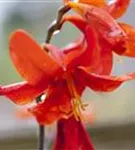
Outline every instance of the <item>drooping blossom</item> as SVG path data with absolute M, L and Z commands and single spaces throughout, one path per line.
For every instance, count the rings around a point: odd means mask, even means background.
M 110 69 L 105 74 L 107 67 L 103 66 L 104 60 L 100 58 L 102 58 L 103 54 L 100 50 L 96 50 L 97 46 L 97 36 L 94 29 L 88 24 L 82 21 L 80 29 L 83 29 L 84 37 L 67 47 L 60 51 L 54 46 L 49 44 L 45 44 L 43 48 L 35 42 L 32 37 L 27 34 L 27 32 L 20 30 L 15 31 L 11 36 L 9 44 L 10 51 L 10 55 L 15 66 L 20 74 L 26 81 L 19 83 L 13 84 L 6 86 L 1 86 L 0 90 L 0 94 L 7 97 L 17 104 L 22 104 L 31 103 L 33 99 L 40 95 L 42 93 L 46 93 L 46 99 L 35 106 L 29 109 L 31 113 L 35 116 L 37 120 L 40 125 L 44 125 L 49 124 L 57 120 L 60 120 L 58 123 L 58 128 L 62 123 L 64 126 L 61 131 L 67 128 L 71 129 L 71 124 L 77 126 L 77 131 L 73 134 L 75 140 L 79 141 L 79 148 L 92 150 L 93 148 L 91 143 L 88 139 L 87 135 L 81 123 L 81 109 L 84 110 L 86 105 L 82 103 L 81 98 L 82 93 L 86 86 L 95 91 L 109 92 L 114 90 L 120 86 L 125 81 L 133 79 L 135 75 L 131 74 L 117 77 L 115 76 L 109 76 Z M 68 139 L 68 133 L 64 133 L 64 137 Z M 79 138 L 82 137 L 87 140 L 83 140 Z M 80 137 L 75 137 L 79 133 Z M 71 141 L 70 144 L 72 145 L 74 141 Z M 67 143 L 67 140 L 63 141 Z M 68 119 L 66 120 L 61 120 L 62 119 Z M 58 130 L 58 135 L 60 131 Z M 59 143 L 57 141 L 56 145 Z M 73 146 L 77 146 L 77 144 Z
M 19 72 L 27 81 L 22 82 L 5 86 L 1 86 L 0 94 L 8 97 L 14 102 L 18 104 L 23 104 L 30 103 L 35 97 L 39 95 L 43 92 L 46 92 L 46 100 L 29 110 L 35 115 L 37 119 L 40 124 L 47 124 L 51 123 L 56 120 L 62 118 L 67 118 L 73 114 L 77 119 L 80 115 L 79 110 L 84 107 L 80 99 L 80 97 L 85 87 L 87 86 L 96 91 L 102 91 L 107 92 L 112 91 L 121 85 L 123 82 L 134 78 L 134 74 L 131 74 L 118 77 L 113 76 L 99 75 L 103 73 L 94 74 L 94 72 L 90 72 L 90 66 L 91 68 L 95 65 L 93 60 L 91 60 L 95 58 L 93 56 L 100 55 L 95 51 L 96 43 L 96 38 L 92 28 L 88 27 L 86 28 L 85 37 L 88 42 L 84 44 L 83 42 L 74 44 L 68 48 L 63 52 L 58 51 L 58 49 L 51 45 L 46 45 L 46 48 L 50 51 L 49 53 L 43 50 L 43 48 L 34 41 L 25 31 L 19 30 L 13 33 L 12 34 L 10 40 L 10 55 L 14 64 Z M 69 50 L 76 47 L 78 48 L 71 51 Z M 98 66 L 96 70 L 99 70 Z M 86 35 L 90 32 L 91 34 Z
M 129 4 L 130 0 L 124 1 L 118 0 L 113 3 L 113 2 L 108 5 L 109 12 L 107 11 L 106 10 L 106 9 L 99 7 L 96 6 L 91 4 L 79 3 L 69 1 L 67 4 L 70 7 L 74 9 L 77 13 L 81 15 L 82 18 L 95 29 L 96 32 L 99 40 L 105 40 L 102 42 L 109 44 L 111 47 L 112 51 L 120 55 L 132 57 L 135 57 L 134 43 L 135 39 L 135 28 L 130 25 L 127 24 L 122 22 L 118 22 L 114 19 L 118 18 L 115 16 L 119 16 L 119 17 L 126 11 Z M 108 13 L 114 9 L 113 13 Z M 76 18 L 78 17 L 77 15 Z
M 84 105 L 80 102 L 80 96 L 85 86 L 75 79 L 73 82 L 72 76 L 74 78 L 76 77 L 71 75 L 77 72 L 73 68 L 77 68 L 79 62 L 78 57 L 82 57 L 81 56 L 83 52 L 83 57 L 86 52 L 88 53 L 88 46 L 92 50 L 89 54 L 94 50 L 95 44 L 95 40 L 94 35 L 91 29 L 87 29 L 92 33 L 88 43 L 91 45 L 84 43 L 84 38 L 74 43 L 70 47 L 66 47 L 63 54 L 59 52 L 54 46 L 50 45 L 46 45 L 46 47 L 50 52 L 48 53 L 39 46 L 36 43 L 25 31 L 18 30 L 11 35 L 10 44 L 10 51 L 11 57 L 15 65 L 20 72 L 22 76 L 28 80 L 28 82 L 17 83 L 17 84 L 6 86 L 2 86 L 0 91 L 1 95 L 4 95 L 11 99 L 14 102 L 18 104 L 25 104 L 31 102 L 34 97 L 43 92 L 46 92 L 46 100 L 38 104 L 33 108 L 29 109 L 37 118 L 38 122 L 42 125 L 51 123 L 62 118 L 66 118 L 70 117 L 74 115 L 73 122 L 74 123 L 80 124 L 75 127 L 80 130 L 80 134 L 84 136 L 87 141 L 81 141 L 79 147 L 89 148 L 90 150 L 94 149 L 86 133 L 83 129 L 83 127 L 80 121 L 80 108 L 84 109 Z M 36 75 L 38 71 L 42 73 L 42 71 L 49 76 L 43 78 L 37 80 Z M 45 66 L 44 70 L 48 68 L 45 67 L 55 67 L 54 68 L 50 68 L 51 72 L 45 71 L 38 66 L 41 60 L 41 64 Z M 50 65 L 48 59 L 52 59 L 51 63 L 55 63 Z M 69 145 L 73 143 L 76 145 L 79 143 L 74 143 L 73 139 Z M 30 69 L 35 65 L 35 71 Z M 80 137 L 76 137 L 76 133 L 73 133 L 75 139 Z M 41 58 L 41 52 L 45 56 Z M 43 63 L 41 59 L 46 57 Z M 50 84 L 45 80 L 50 80 Z M 47 93 L 46 90 L 46 86 L 48 86 Z M 69 59 L 66 59 L 68 55 Z M 55 78 L 54 75 L 58 75 Z M 34 53 L 34 57 L 32 56 Z M 40 56 L 39 58 L 36 56 Z M 54 70 L 56 67 L 56 71 Z M 71 120 L 67 120 L 68 122 Z M 40 73 L 39 76 L 40 78 Z M 66 148 L 67 144 L 65 147 Z

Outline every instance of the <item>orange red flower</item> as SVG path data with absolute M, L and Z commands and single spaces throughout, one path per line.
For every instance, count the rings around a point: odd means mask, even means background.
M 95 3 L 100 4 L 98 1 L 94 1 L 93 5 L 91 0 L 89 4 L 88 3 L 84 1 L 76 2 L 68 1 L 67 4 L 70 7 L 74 9 L 77 13 L 81 15 L 88 24 L 95 29 L 97 34 L 100 39 L 101 36 L 103 41 L 103 39 L 106 40 L 102 43 L 106 43 L 107 42 L 112 47 L 111 49 L 117 54 L 131 57 L 135 57 L 134 43 L 135 39 L 134 40 L 135 31 L 134 27 L 131 26 L 125 23 L 118 22 L 114 19 L 118 18 L 123 15 L 129 5 L 130 1 L 131 0 L 124 0 L 126 1 L 120 0 L 115 0 L 117 1 L 113 1 L 108 4 L 106 4 L 106 7 L 100 7 L 95 5 Z
M 58 49 L 51 45 L 46 45 L 45 48 L 49 50 L 49 53 L 47 52 L 30 37 L 25 31 L 19 30 L 13 33 L 10 39 L 9 46 L 10 44 L 10 55 L 14 64 L 19 72 L 27 81 L 6 86 L 1 86 L 0 94 L 8 97 L 14 102 L 18 104 L 25 104 L 30 102 L 37 96 L 46 91 L 46 99 L 42 102 L 38 104 L 34 107 L 29 109 L 31 113 L 35 116 L 40 124 L 49 124 L 59 119 L 64 118 L 68 118 L 73 115 L 78 121 L 81 116 L 80 109 L 85 109 L 85 104 L 82 103 L 81 99 L 81 95 L 86 86 L 96 91 L 112 91 L 121 85 L 123 82 L 134 78 L 134 74 L 130 75 L 126 75 L 119 77 L 96 74 L 89 69 L 93 67 L 97 63 L 93 63 L 92 58 L 94 59 L 93 55 L 100 55 L 95 51 L 96 43 L 96 38 L 92 28 L 88 27 L 84 33 L 85 35 L 86 41 L 83 41 L 81 45 L 77 43 L 72 45 L 72 51 L 67 48 L 64 52 L 58 51 Z M 96 71 L 101 69 L 97 67 Z M 91 34 L 86 35 L 90 32 Z M 81 47 L 80 49 L 77 47 Z M 101 56 L 98 58 L 102 58 Z
M 110 73 L 112 69 L 113 61 L 113 52 L 114 52 L 120 55 L 135 57 L 134 46 L 135 39 L 134 37 L 135 33 L 134 28 L 124 23 L 118 23 L 115 19 L 121 16 L 126 10 L 130 0 L 126 0 L 123 2 L 120 0 L 114 1 L 108 4 L 103 0 L 99 1 L 91 0 L 92 1 L 83 0 L 79 0 L 79 2 L 74 2 L 65 0 L 66 5 L 74 9 L 81 16 L 65 16 L 62 21 L 62 25 L 66 21 L 73 23 L 76 27 L 80 29 L 83 34 L 81 38 L 70 45 L 60 50 L 53 45 L 49 44 L 39 45 L 25 30 L 18 30 L 12 33 L 9 42 L 10 56 L 17 70 L 25 80 L 22 82 L 0 87 L 0 95 L 7 97 L 17 104 L 22 105 L 30 103 L 38 96 L 42 93 L 45 93 L 45 98 L 37 104 L 29 109 L 29 110 L 36 118 L 40 125 L 46 125 L 58 120 L 58 131 L 56 144 L 54 148 L 55 150 L 62 149 L 87 149 L 92 150 L 93 148 L 81 123 L 81 110 L 85 110 L 86 104 L 82 103 L 81 96 L 85 88 L 88 87 L 95 91 L 106 92 L 110 92 L 118 88 L 124 82 L 135 78 L 135 73 L 119 76 L 111 76 Z M 75 132 L 72 134 L 72 129 Z
M 90 87 L 92 90 L 108 92 L 112 91 L 121 85 L 123 82 L 134 78 L 134 74 L 135 73 L 118 77 L 112 76 L 107 76 L 110 74 L 112 67 L 112 50 L 118 53 L 124 54 L 130 56 L 134 56 L 134 52 L 131 50 L 135 47 L 132 43 L 134 40 L 132 35 L 134 35 L 133 28 L 128 25 L 123 24 L 119 24 L 111 17 L 107 11 L 100 7 L 96 5 L 97 1 L 94 1 L 88 4 L 81 4 L 86 2 L 81 0 L 79 3 L 71 2 L 66 3 L 70 6 L 81 14 L 84 18 L 84 19 L 77 16 L 66 16 L 62 22 L 69 21 L 74 24 L 83 32 L 84 36 L 77 41 L 73 43 L 69 46 L 64 48 L 63 51 L 59 51 L 55 46 L 49 44 L 45 44 L 44 48 L 36 43 L 34 39 L 26 32 L 21 30 L 16 31 L 11 35 L 9 45 L 10 51 L 10 55 L 14 64 L 16 68 L 20 74 L 26 81 L 6 86 L 1 86 L 0 94 L 8 97 L 14 102 L 18 104 L 26 104 L 31 102 L 34 98 L 38 96 L 42 93 L 46 93 L 46 99 L 30 110 L 36 117 L 40 124 L 47 124 L 51 123 L 56 120 L 62 118 L 68 118 L 73 115 L 74 115 L 76 119 L 80 118 L 80 109 L 84 109 L 84 105 L 82 103 L 80 99 L 82 93 L 86 86 Z M 121 50 L 122 45 L 121 45 L 123 37 L 129 39 L 124 42 L 128 45 L 126 50 L 122 53 Z M 118 4 L 118 0 L 117 3 L 110 4 L 116 7 Z M 105 3 L 102 0 L 100 6 Z M 123 7 L 125 8 L 125 4 L 121 3 Z M 120 47 L 119 49 L 115 49 L 115 47 Z M 99 30 L 96 29 L 100 26 Z M 127 1 L 126 6 L 127 5 L 129 1 Z

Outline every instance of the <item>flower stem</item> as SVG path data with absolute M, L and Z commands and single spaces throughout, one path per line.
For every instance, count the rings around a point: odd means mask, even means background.
M 45 127 L 41 125 L 39 125 L 39 135 L 38 148 L 40 150 L 44 150 L 45 144 Z
M 50 43 L 50 41 L 55 31 L 60 30 L 61 26 L 61 21 L 63 17 L 64 14 L 68 12 L 71 8 L 67 5 L 65 5 L 59 9 L 58 12 L 58 16 L 56 20 L 52 22 L 53 23 L 49 26 L 46 40 L 45 39 L 45 43 Z
M 41 125 L 39 125 L 39 137 L 38 146 L 38 150 L 44 150 L 45 144 L 45 126 Z M 41 102 L 41 98 L 42 94 L 36 98 L 36 102 L 38 103 Z

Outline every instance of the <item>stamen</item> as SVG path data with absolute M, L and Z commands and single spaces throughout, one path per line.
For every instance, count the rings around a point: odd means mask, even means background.
M 79 121 L 81 119 L 82 120 L 81 110 L 83 110 L 84 111 L 86 106 L 88 106 L 88 104 L 83 104 L 81 100 L 80 96 L 77 91 L 72 78 L 71 76 L 67 76 L 67 82 L 70 93 L 72 98 L 71 103 L 72 108 L 72 112 L 76 120 Z

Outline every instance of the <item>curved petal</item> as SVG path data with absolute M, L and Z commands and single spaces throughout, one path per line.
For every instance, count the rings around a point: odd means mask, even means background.
M 53 57 L 55 57 L 58 61 L 59 59 L 59 64 L 67 70 L 68 69 L 74 68 L 76 65 L 80 65 L 80 64 L 84 66 L 84 65 L 88 65 L 89 61 L 90 63 L 92 59 L 89 58 L 92 58 L 90 54 L 91 54 L 92 51 L 93 53 L 92 49 L 94 49 L 94 45 L 96 42 L 94 41 L 93 32 L 92 34 L 91 29 L 88 30 L 89 34 L 88 33 L 89 38 L 88 38 L 90 42 L 88 43 L 90 44 L 86 44 L 84 37 L 80 38 L 80 40 L 76 40 L 75 42 L 68 45 L 61 50 L 60 51 L 54 46 L 50 44 L 47 44 L 46 46 L 48 50 L 49 48 L 49 51 L 53 50 L 53 54 L 52 52 Z M 88 49 L 90 49 L 89 54 L 88 51 Z M 87 56 L 89 56 L 88 58 L 87 60 Z M 88 53 L 89 55 L 87 55 Z
M 57 82 L 55 85 L 51 87 L 49 97 L 48 95 L 44 102 L 40 103 L 33 107 L 28 110 L 36 117 L 36 118 L 39 124 L 44 125 L 53 123 L 53 122 L 65 117 L 69 117 L 68 116 L 71 111 L 71 104 L 70 102 L 71 98 L 67 88 L 66 82 L 64 81 L 59 81 L 61 82 Z
M 94 69 L 90 72 L 97 74 L 108 75 L 111 73 L 113 65 L 113 60 L 112 47 L 108 42 L 103 39 L 99 37 L 99 47 L 97 47 L 97 49 L 99 48 L 100 50 L 100 60 L 98 64 L 97 63 L 97 67 L 93 68 Z
M 83 45 L 85 48 L 84 43 L 84 38 L 82 35 L 80 38 L 69 44 L 60 50 L 65 54 L 68 55 L 70 53 L 75 53 L 73 52 L 77 50 L 78 52 L 78 49 L 83 49 Z M 66 21 L 67 21 L 67 20 L 66 19 Z
M 56 61 L 48 55 L 48 53 L 42 49 L 41 48 L 34 40 L 31 36 L 28 35 L 26 31 L 21 30 L 17 30 L 11 34 L 10 41 L 9 40 L 10 55 L 15 66 L 23 78 L 26 79 L 29 83 L 34 85 L 41 81 L 43 79 L 47 81 L 51 77 L 55 75 L 60 69 L 60 67 Z
M 68 21 L 72 23 L 76 26 L 83 32 L 84 36 L 84 37 L 81 42 L 75 45 L 77 47 L 72 48 L 72 52 L 70 47 L 69 46 L 70 50 L 66 54 L 64 58 L 64 62 L 67 66 L 71 68 L 72 67 L 76 65 L 89 66 L 92 68 L 92 67 L 96 66 L 96 65 L 98 62 L 100 52 L 95 50 L 96 46 L 97 38 L 96 39 L 96 34 L 92 27 L 83 19 L 77 16 L 69 16 L 69 15 L 64 17 L 64 21 Z M 67 47 L 66 49 L 63 49 L 64 53 L 67 51 Z
M 58 48 L 50 44 L 45 44 L 45 46 L 51 53 L 51 54 L 63 68 L 67 68 L 68 65 L 72 65 L 72 66 L 76 64 L 72 61 L 79 57 L 84 49 L 86 49 L 86 44 L 84 38 L 85 37 L 80 37 L 79 39 L 70 44 L 69 44 L 63 48 L 59 50 L 58 49 Z M 65 21 L 64 20 L 62 24 L 64 24 Z
M 103 9 L 90 5 L 88 5 L 80 3 L 69 2 L 68 5 L 72 8 L 79 14 L 90 24 L 96 29 L 96 31 L 100 33 L 102 37 L 106 39 L 110 44 L 114 44 L 125 37 L 125 33 L 124 32 L 113 17 Z
M 76 52 L 74 48 L 69 54 L 66 55 L 67 58 L 71 58 L 70 55 L 75 56 L 77 52 L 83 52 L 79 58 L 74 60 L 78 60 L 78 62 L 82 62 L 79 64 L 83 66 L 87 66 L 89 67 L 89 71 L 94 73 L 101 74 L 108 74 L 111 72 L 112 68 L 113 61 L 112 52 L 112 45 L 110 44 L 104 39 L 99 35 L 96 35 L 96 34 L 88 23 L 83 19 L 77 16 L 70 16 L 68 15 L 64 17 L 64 21 L 69 21 L 74 24 L 77 28 L 83 32 L 85 37 L 85 41 L 87 41 L 87 46 L 83 51 L 83 45 L 82 47 L 82 51 L 81 48 L 80 50 L 81 46 L 76 48 Z M 86 43 L 84 42 L 83 38 L 82 44 L 85 46 Z M 93 37 L 92 39 L 92 35 L 95 34 L 95 40 Z M 69 60 L 70 62 L 70 59 L 66 59 Z
M 45 85 L 41 83 L 35 86 L 33 86 L 29 84 L 26 82 L 20 82 L 18 83 L 5 86 L 2 86 L 0 90 L 0 94 L 1 96 L 5 96 L 9 98 L 12 101 L 17 104 L 22 105 L 29 103 L 39 95 L 46 89 Z
M 77 53 L 75 54 L 76 53 L 71 53 L 67 55 L 66 54 L 64 58 L 64 62 L 68 67 L 69 68 L 73 68 L 73 66 L 80 66 L 78 65 L 84 66 L 88 66 L 92 68 L 96 66 L 98 62 L 99 58 L 99 54 L 100 54 L 99 52 L 95 50 L 96 46 L 96 41 L 95 36 L 91 27 L 89 25 L 86 29 L 86 33 L 84 33 L 86 42 L 84 40 L 84 46 L 86 47 L 82 47 L 85 49 L 77 49 L 76 51 Z M 78 55 L 76 54 L 78 53 Z M 72 59 L 69 59 L 70 58 Z
M 87 45 L 85 41 L 85 35 L 83 36 L 79 36 L 81 37 L 74 42 L 61 49 L 65 55 L 65 64 L 67 64 L 73 60 L 75 58 L 79 56 L 87 49 Z M 63 17 L 62 24 L 62 25 L 66 22 L 68 21 L 69 22 L 76 26 L 85 34 L 85 30 L 87 26 L 88 25 L 86 21 L 79 16 L 71 15 L 66 15 Z M 94 47 L 95 42 L 93 42 L 92 45 Z M 93 38 L 93 35 L 92 36 Z
M 107 8 L 106 8 L 111 15 L 112 17 L 116 18 L 116 19 L 121 17 L 126 11 L 131 1 L 132 0 L 111 0 L 108 4 Z
M 67 3 L 71 1 L 73 2 L 82 3 L 90 5 L 93 5 L 99 7 L 105 7 L 106 5 L 106 1 L 104 0 L 64 0 L 64 3 Z
M 130 80 L 135 78 L 135 73 L 127 75 L 120 76 L 116 77 L 118 76 L 112 76 L 98 75 L 90 73 L 84 68 L 82 67 L 80 67 L 77 72 L 79 77 L 80 75 L 81 77 L 81 81 L 82 79 L 86 86 L 87 86 L 93 90 L 96 91 L 106 92 L 110 92 L 118 88 L 120 85 L 126 81 Z
M 88 23 L 85 19 L 78 15 L 65 15 L 62 20 L 62 24 L 67 21 L 71 22 L 73 25 L 78 26 L 76 27 L 80 29 L 78 30 L 82 30 L 80 31 L 84 32 L 84 30 L 88 25 Z
M 46 49 L 47 47 L 48 51 L 49 49 L 50 55 L 51 56 L 56 60 L 57 60 L 57 63 L 62 67 L 64 67 L 63 60 L 63 55 L 62 50 L 61 52 L 58 48 L 51 44 L 46 44 L 44 45 Z
M 123 39 L 122 42 L 116 45 L 115 44 L 114 50 L 117 54 L 131 57 L 135 57 L 135 28 L 127 24 L 123 23 L 119 23 L 119 24 L 126 34 L 126 38 L 127 37 L 124 41 Z
M 74 68 L 75 66 L 81 64 L 79 63 L 84 63 L 82 62 L 81 62 L 80 58 L 81 54 L 85 51 L 87 47 L 86 43 L 84 39 L 84 37 L 80 40 L 82 41 L 78 41 L 72 45 L 72 46 L 71 48 L 69 44 L 69 47 L 67 47 L 63 48 L 63 52 L 65 55 L 64 54 L 64 59 L 63 61 L 66 67 L 66 68 L 70 69 L 68 68 Z

